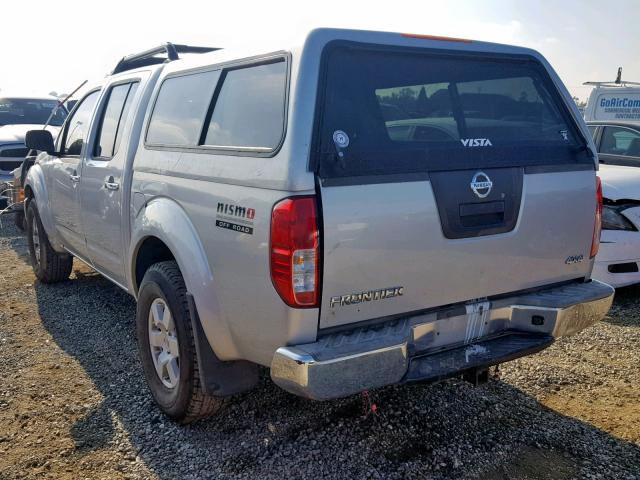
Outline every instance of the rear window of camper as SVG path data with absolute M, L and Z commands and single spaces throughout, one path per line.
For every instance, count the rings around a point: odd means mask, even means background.
M 326 60 L 326 80 L 318 152 L 321 173 L 325 176 L 369 175 L 469 168 L 575 162 L 579 160 L 578 146 L 584 143 L 544 69 L 532 59 L 493 56 L 485 57 L 449 53 L 439 54 L 404 49 L 396 50 L 341 46 L 331 49 Z

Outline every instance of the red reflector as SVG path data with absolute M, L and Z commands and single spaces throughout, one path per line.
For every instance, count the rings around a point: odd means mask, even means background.
M 599 248 L 602 223 L 603 197 L 601 179 L 596 175 L 596 207 L 594 227 L 590 255 L 590 259 L 596 256 L 598 252 Z
M 287 305 L 298 308 L 310 308 L 318 306 L 319 296 L 319 238 L 317 223 L 316 197 L 294 197 L 283 200 L 276 204 L 272 212 L 270 248 L 271 274 L 273 284 L 277 292 Z
M 455 42 L 468 43 L 472 43 L 473 41 L 469 39 L 464 39 L 460 38 L 439 36 L 428 35 L 416 34 L 402 33 L 401 36 L 408 38 L 412 38 L 428 40 L 440 41 Z

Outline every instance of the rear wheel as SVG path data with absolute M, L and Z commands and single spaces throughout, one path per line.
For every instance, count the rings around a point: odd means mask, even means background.
M 31 262 L 36 277 L 43 283 L 54 283 L 66 280 L 68 279 L 72 270 L 73 258 L 70 254 L 56 252 L 52 247 L 42 224 L 36 204 L 33 199 L 29 204 L 26 215 L 27 239 Z
M 137 334 L 139 349 L 146 379 L 154 399 L 161 409 L 171 418 L 181 423 L 189 423 L 216 413 L 224 403 L 224 399 L 205 394 L 201 384 L 185 284 L 180 271 L 175 261 L 166 261 L 155 264 L 146 272 L 140 287 L 137 309 Z

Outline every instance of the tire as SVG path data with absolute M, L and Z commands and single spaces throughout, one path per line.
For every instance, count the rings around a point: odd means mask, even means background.
M 224 398 L 205 394 L 201 384 L 195 345 L 184 280 L 175 261 L 164 261 L 151 266 L 144 275 L 138 295 L 136 326 L 139 351 L 147 383 L 155 401 L 163 412 L 172 419 L 180 423 L 185 424 L 213 415 L 221 409 L 224 403 Z M 168 309 L 171 318 L 165 317 Z M 154 336 L 153 347 L 151 340 Z
M 23 212 L 24 211 L 19 211 L 14 214 L 14 221 L 15 225 L 19 230 L 24 231 L 25 231 L 26 227 L 25 220 L 25 216 Z
M 56 252 L 51 245 L 41 221 L 35 200 L 30 200 L 26 214 L 26 225 L 28 245 L 32 267 L 37 278 L 44 283 L 55 283 L 67 280 L 71 274 L 73 263 L 73 258 L 70 254 Z

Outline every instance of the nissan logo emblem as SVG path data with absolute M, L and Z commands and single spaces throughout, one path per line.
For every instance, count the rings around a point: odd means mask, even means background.
M 488 175 L 481 171 L 479 171 L 473 176 L 470 184 L 470 188 L 478 198 L 486 198 L 490 193 L 492 189 L 493 184 L 491 180 Z

